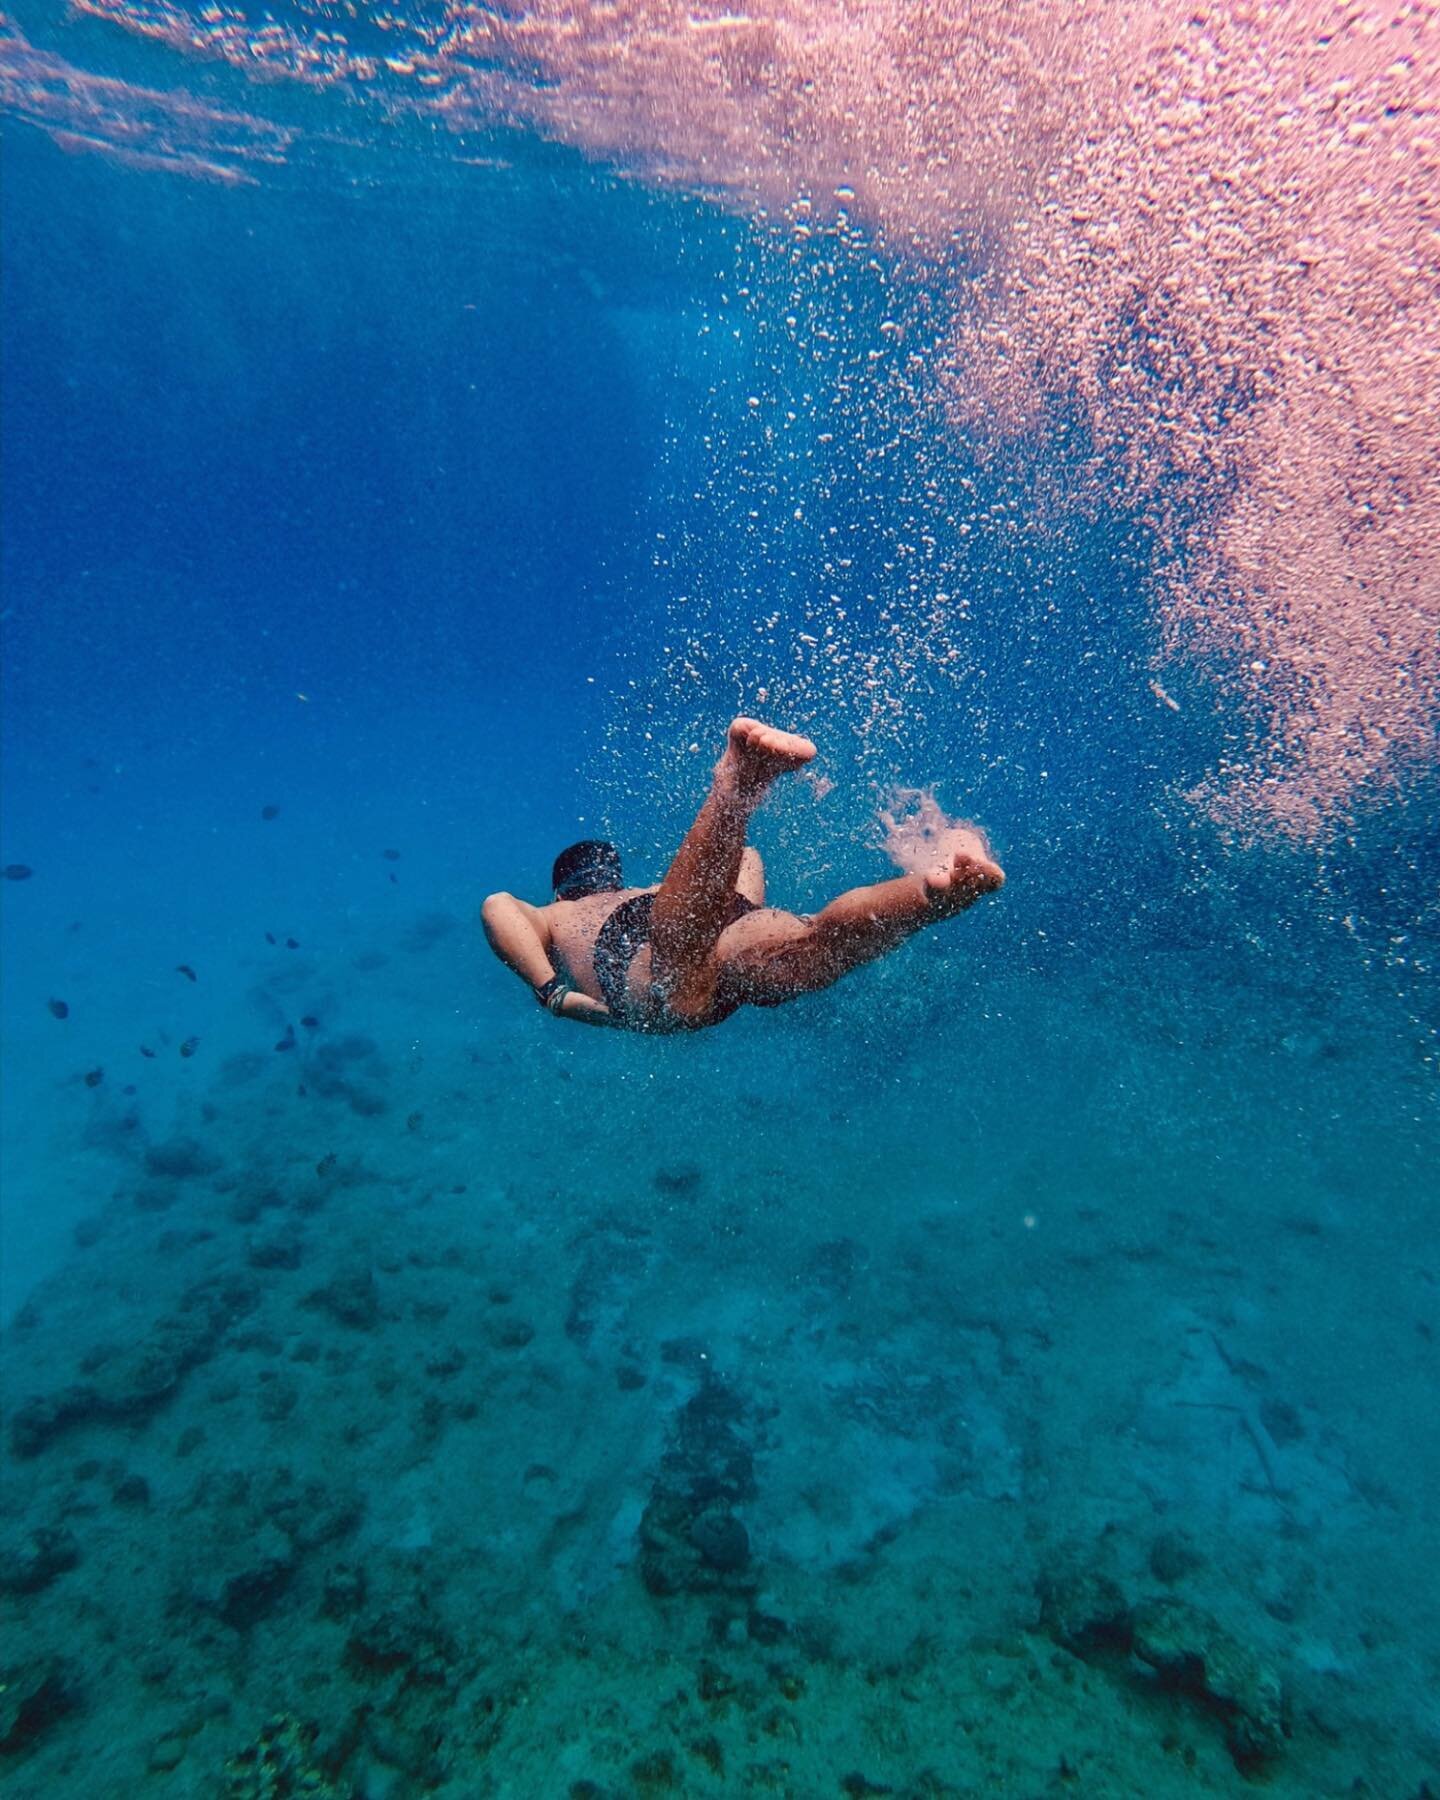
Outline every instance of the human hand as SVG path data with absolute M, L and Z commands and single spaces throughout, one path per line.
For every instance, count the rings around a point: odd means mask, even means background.
M 1004 873 L 992 858 L 967 845 L 955 850 L 949 864 L 938 864 L 922 876 L 932 912 L 944 916 L 968 908 L 983 896 L 996 891 L 1005 884 Z
M 615 1024 L 614 1016 L 604 1004 L 577 990 L 572 989 L 566 993 L 558 1011 L 558 1015 L 585 1024 L 603 1026 Z

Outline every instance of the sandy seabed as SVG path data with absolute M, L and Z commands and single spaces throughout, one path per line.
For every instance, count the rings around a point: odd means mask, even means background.
M 1056 1795 L 1426 1796 L 1437 1788 L 1435 1330 L 1433 1085 L 1374 996 L 1235 972 L 1220 986 L 1205 954 L 1184 950 L 982 980 L 924 1003 L 908 1050 L 877 1055 L 858 1024 L 879 1006 L 920 1004 L 900 958 L 830 998 L 678 1045 L 566 1032 L 505 987 L 482 1020 L 416 1035 L 416 1019 L 452 1018 L 459 922 L 428 918 L 383 949 L 357 942 L 328 961 L 276 951 L 228 1034 L 208 1034 L 183 1091 L 63 1083 L 48 1130 L 69 1145 L 65 1254 L 9 1326 L 1 1579 L 6 1617 L 0 1772 L 12 1797 L 245 1796 Z

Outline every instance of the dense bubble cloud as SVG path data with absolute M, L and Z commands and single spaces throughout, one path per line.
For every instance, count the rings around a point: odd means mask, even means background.
M 457 136 L 498 124 L 530 128 L 643 177 L 715 194 L 804 242 L 838 220 L 860 223 L 892 264 L 920 267 L 946 307 L 897 385 L 923 392 L 978 455 L 1027 469 L 1036 519 L 1121 512 L 1143 522 L 1156 553 L 1151 581 L 1165 658 L 1198 659 L 1250 734 L 1195 790 L 1212 815 L 1241 827 L 1313 836 L 1433 757 L 1440 667 L 1440 275 L 1436 4 L 996 4 L 921 8 L 898 0 L 786 0 L 761 12 L 649 0 L 489 9 L 452 3 L 417 13 L 309 2 L 280 17 L 239 5 L 79 0 L 79 7 L 173 47 L 443 121 Z M 928 599 L 925 640 L 952 645 L 964 623 Z M 888 407 L 897 389 L 893 357 L 875 377 Z M 898 340 L 915 322 L 886 321 Z
M 1364 785 L 1391 782 L 1405 762 L 1433 754 L 1440 620 L 1440 468 L 1435 427 L 1440 390 L 1440 307 L 1434 9 L 1258 7 L 1188 11 L 1182 29 L 1150 33 L 1121 104 L 1066 150 L 1013 230 L 1005 261 L 987 276 L 987 304 L 964 322 L 956 342 L 956 409 L 968 418 L 979 405 L 1021 424 L 1039 397 L 1061 393 L 1079 402 L 1101 468 L 1122 471 L 1127 498 L 1153 521 L 1164 559 L 1162 613 L 1170 646 L 1215 656 L 1223 678 L 1247 686 L 1268 725 L 1254 754 L 1217 771 L 1200 794 L 1223 817 L 1261 816 L 1308 836 Z

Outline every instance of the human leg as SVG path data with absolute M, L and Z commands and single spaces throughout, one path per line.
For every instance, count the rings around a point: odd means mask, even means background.
M 766 881 L 763 861 L 758 850 L 748 844 L 743 852 L 735 890 L 754 907 L 763 907 L 766 902 Z
M 672 1011 L 685 1017 L 705 1012 L 712 1001 L 717 970 L 713 953 L 727 922 L 741 867 L 749 818 L 780 773 L 803 766 L 815 756 L 815 747 L 807 739 L 768 727 L 752 719 L 738 718 L 731 725 L 726 749 L 716 768 L 709 795 L 675 857 L 655 897 L 651 926 L 654 980 Z
M 846 973 L 888 953 L 924 926 L 954 915 L 1004 884 L 1003 871 L 986 857 L 969 851 L 956 854 L 950 866 L 924 875 L 908 875 L 843 893 L 808 921 L 787 913 L 767 912 L 741 919 L 727 931 L 720 949 L 722 992 L 745 1003 L 770 1006 L 828 987 Z

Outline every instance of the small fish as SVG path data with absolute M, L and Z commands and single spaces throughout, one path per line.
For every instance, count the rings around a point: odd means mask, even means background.
M 48 1002 L 48 1009 L 52 1016 L 58 1020 L 63 1020 L 68 1018 L 70 1010 L 68 1003 L 61 999 L 51 998 Z
M 398 885 L 398 877 L 392 872 L 389 876 L 389 881 L 393 884 Z
M 382 855 L 385 860 L 392 862 L 398 862 L 401 858 L 401 854 L 397 849 L 388 848 L 382 851 Z
M 0 876 L 7 880 L 16 881 L 24 881 L 30 879 L 34 872 L 30 866 L 22 863 L 13 863 L 4 866 L 0 871 Z
M 139 1046 L 139 1051 L 142 1056 L 148 1059 L 154 1059 L 157 1053 L 151 1048 L 143 1044 Z
M 274 934 L 267 930 L 264 935 L 268 944 L 272 946 L 276 946 L 278 941 Z
M 134 1096 L 138 1090 L 134 1084 L 126 1084 L 121 1091 L 124 1096 Z
M 285 1052 L 294 1049 L 297 1041 L 293 1025 L 287 1025 L 285 1035 L 275 1043 L 274 1048 L 276 1052 Z
M 316 1165 L 316 1173 L 323 1178 L 331 1173 L 338 1164 L 338 1155 L 334 1152 L 328 1152 Z
M 308 1030 L 313 1031 L 319 1029 L 320 1025 L 319 1019 L 312 1015 L 304 1015 L 300 1021 L 301 1025 Z
M 198 981 L 198 977 L 194 969 L 188 964 L 176 965 L 176 972 L 179 972 L 192 982 Z
M 83 1079 L 87 1087 L 93 1089 L 99 1086 L 104 1081 L 104 1070 L 100 1067 L 95 1067 L 86 1072 Z
M 263 806 L 260 813 L 261 820 L 271 821 L 279 816 L 280 809 L 278 805 L 271 803 Z
M 285 941 L 285 947 L 292 950 L 300 947 L 299 941 L 290 936 Z
M 188 1058 L 194 1055 L 199 1045 L 199 1036 L 190 1036 L 179 1046 L 179 1054 L 183 1057 Z

